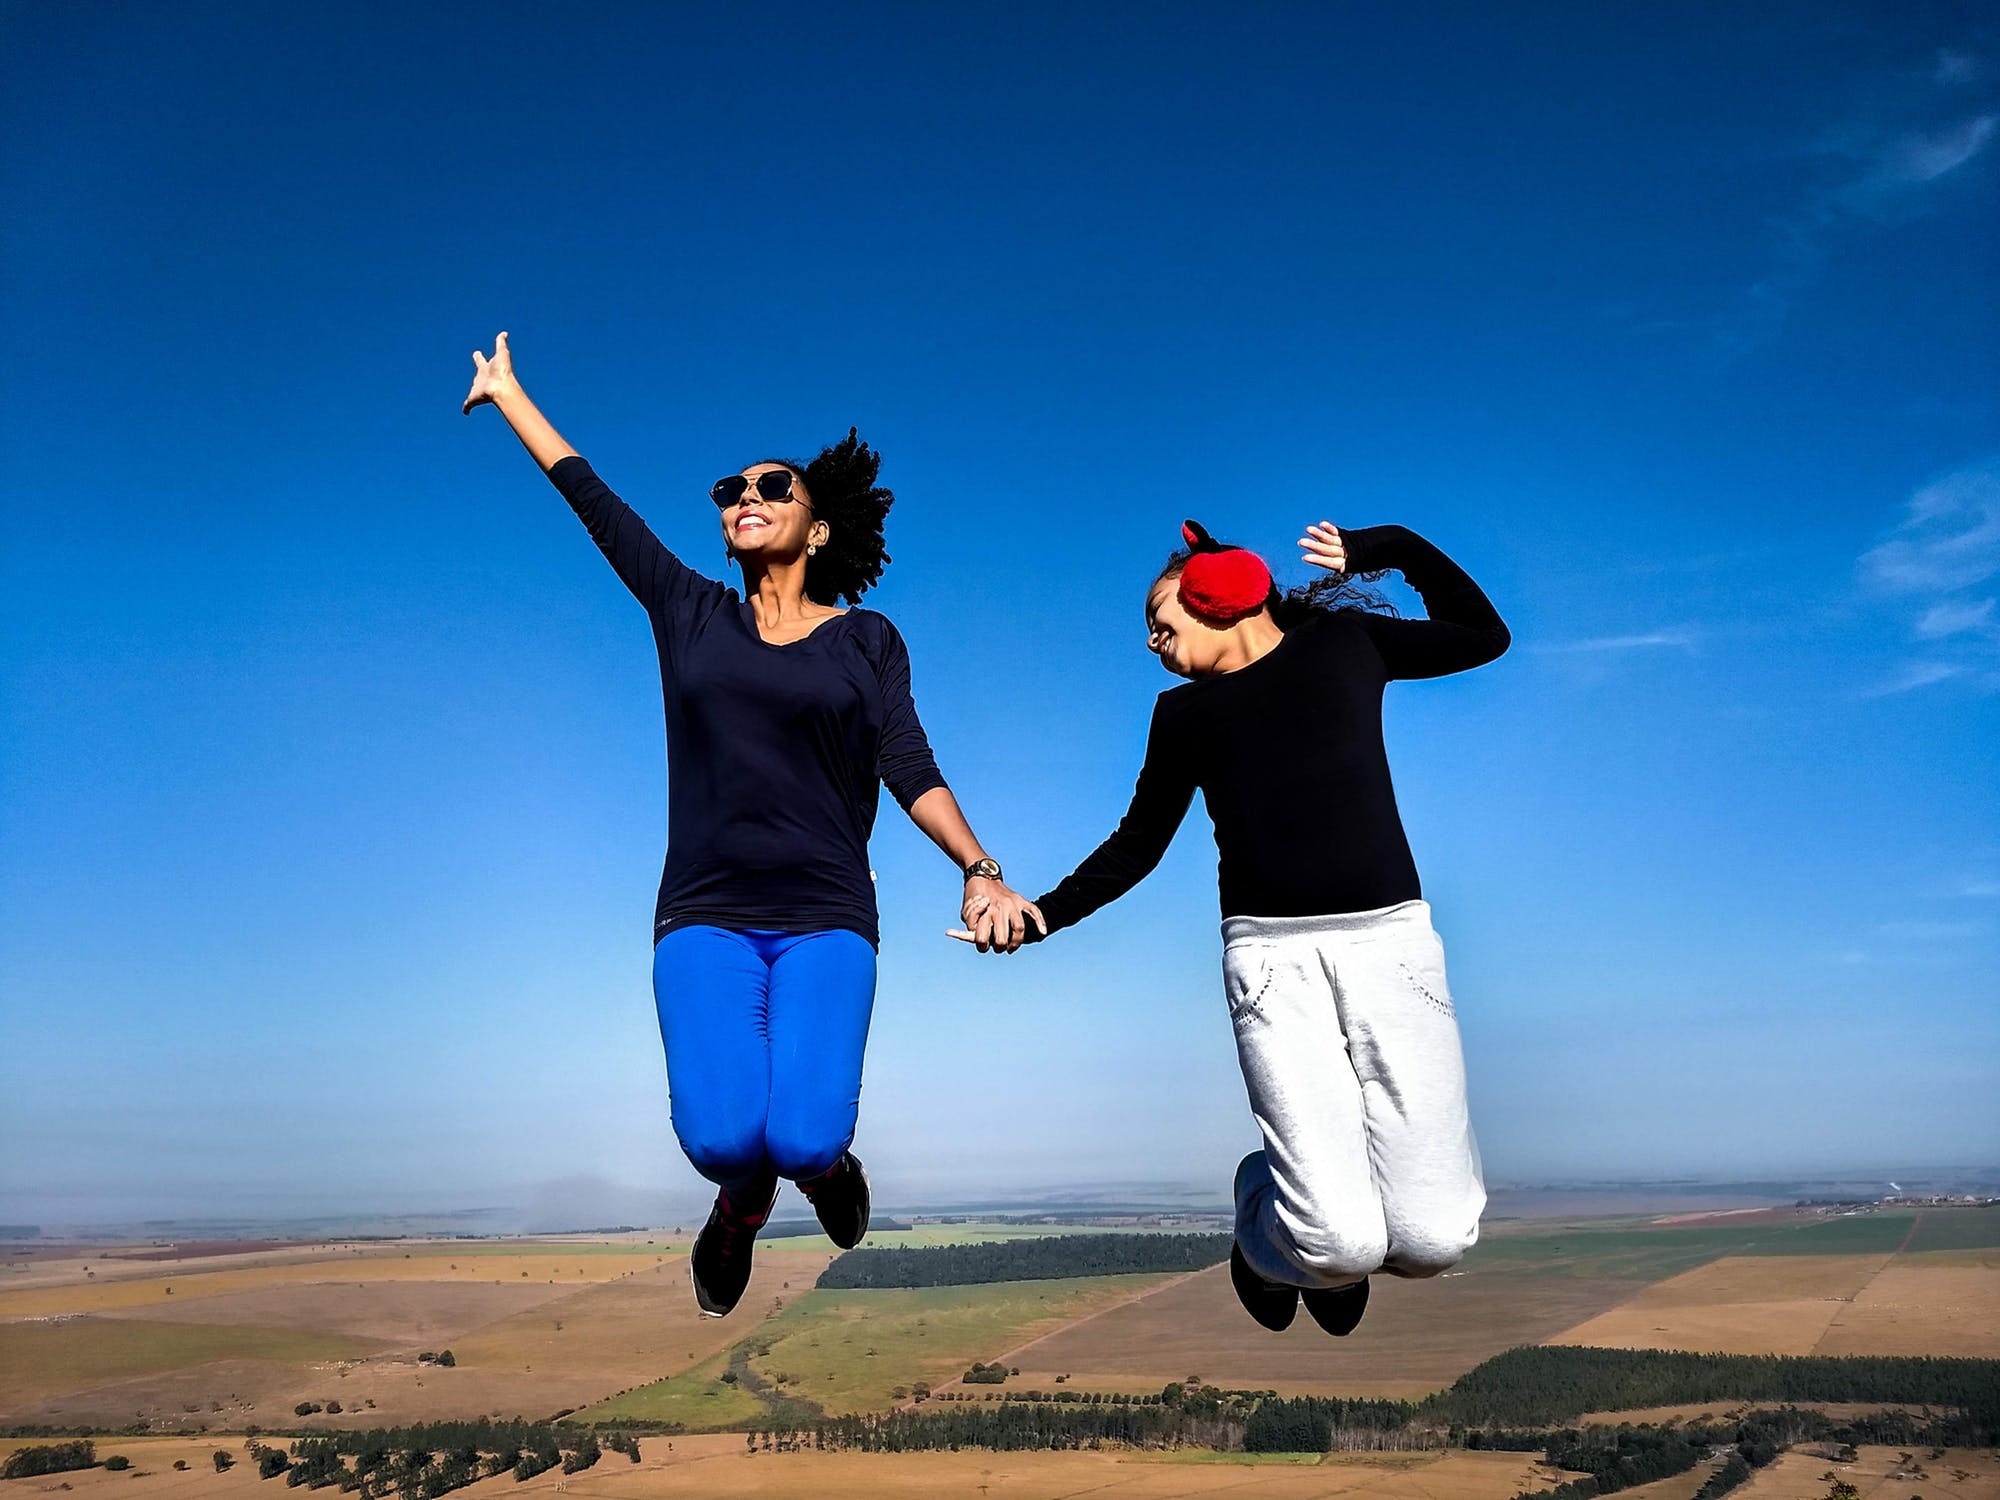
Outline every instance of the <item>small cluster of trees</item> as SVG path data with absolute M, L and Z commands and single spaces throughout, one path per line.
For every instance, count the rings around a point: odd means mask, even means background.
M 4 1464 L 0 1464 L 0 1479 L 30 1477 L 93 1468 L 97 1463 L 94 1443 L 87 1440 L 24 1447 L 9 1455 Z
M 317 1414 L 323 1411 L 331 1415 L 340 1414 L 343 1410 L 342 1404 L 337 1400 L 330 1400 L 323 1405 L 319 1402 L 303 1401 L 295 1405 L 294 1414 L 300 1416 Z
M 1677 1429 L 1649 1426 L 1626 1426 L 1610 1431 L 1598 1429 L 1569 1441 L 1551 1442 L 1546 1451 L 1547 1461 L 1556 1467 L 1583 1471 L 1581 1477 L 1541 1491 L 1525 1492 L 1515 1500 L 1586 1500 L 1683 1473 L 1698 1464 L 1709 1450 Z
M 974 1362 L 964 1373 L 961 1380 L 967 1384 L 1004 1384 L 1010 1373 L 1009 1367 L 999 1362 L 987 1363 Z M 1018 1374 L 1018 1368 L 1014 1368 L 1011 1373 Z
M 830 1264 L 815 1283 L 821 1289 L 879 1289 L 982 1284 L 1101 1275 L 1195 1271 L 1220 1263 L 1229 1256 L 1231 1234 L 1145 1234 L 1066 1235 L 975 1244 L 919 1248 L 863 1249 L 846 1252 Z
M 419 1353 L 418 1358 L 419 1362 L 433 1364 L 444 1367 L 453 1367 L 456 1363 L 455 1357 L 450 1349 L 446 1349 L 440 1352 L 424 1351 Z

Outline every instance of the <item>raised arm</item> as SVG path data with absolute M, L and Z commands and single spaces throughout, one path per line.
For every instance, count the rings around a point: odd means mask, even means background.
M 1358 616 L 1382 657 L 1392 680 L 1438 677 L 1484 665 L 1506 652 L 1512 636 L 1494 606 L 1472 578 L 1436 546 L 1406 527 L 1394 525 L 1338 530 L 1326 521 L 1307 527 L 1304 560 L 1333 570 L 1354 574 L 1396 570 L 1423 600 L 1427 619 L 1407 620 L 1369 613 Z
M 529 453 L 574 510 L 626 586 L 656 618 L 669 616 L 687 602 L 722 593 L 721 586 L 687 568 L 567 443 L 525 393 L 513 371 L 507 333 L 498 333 L 492 359 L 473 351 L 476 373 L 462 410 L 469 414 L 477 405 L 494 404 Z
M 1076 923 L 1128 892 L 1157 866 L 1169 846 L 1192 801 L 1196 781 L 1168 720 L 1167 696 L 1156 707 L 1149 731 L 1145 757 L 1129 807 L 1112 834 L 1069 875 L 1036 903 L 1046 923 L 1046 933 L 1029 932 L 1027 941 L 1037 941 L 1043 936 Z

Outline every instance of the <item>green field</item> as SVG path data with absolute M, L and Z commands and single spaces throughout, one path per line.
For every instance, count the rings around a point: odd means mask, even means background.
M 1913 1251 L 1984 1249 L 2000 1248 L 2000 1207 L 1926 1209 L 1921 1211 L 1919 1225 L 1909 1248 Z
M 861 1248 L 923 1248 L 1080 1234 L 1183 1233 L 1194 1232 L 1185 1227 L 1052 1225 L 981 1222 L 958 1224 L 921 1225 L 905 1230 L 870 1230 Z M 828 1244 L 823 1235 L 817 1232 L 759 1239 L 759 1244 L 790 1248 L 814 1248 Z
M 766 1410 L 758 1396 L 720 1379 L 732 1355 L 776 1396 L 798 1400 L 832 1414 L 880 1410 L 898 1403 L 918 1381 L 935 1385 L 959 1377 L 973 1360 L 991 1360 L 1032 1336 L 1036 1324 L 1053 1325 L 1161 1283 L 1161 1275 L 1135 1275 L 919 1289 L 809 1292 L 792 1303 L 729 1352 L 684 1374 L 643 1387 L 578 1413 L 579 1420 L 597 1421 L 620 1417 L 682 1422 L 692 1429 L 727 1427 L 753 1421 Z
M 224 1359 L 262 1359 L 293 1362 L 359 1359 L 389 1346 L 372 1339 L 254 1327 L 172 1323 L 84 1316 L 53 1321 L 0 1322 L 0 1391 L 8 1391 L 17 1381 L 31 1383 L 34 1390 L 58 1392 L 85 1388 L 112 1380 L 167 1371 Z
M 1520 1271 L 1534 1274 L 1655 1281 L 1690 1270 L 1723 1256 L 1763 1256 L 1888 1254 L 1902 1243 L 1917 1215 L 1911 1210 L 1888 1210 L 1846 1217 L 1777 1224 L 1723 1224 L 1647 1227 L 1632 1221 L 1564 1222 L 1551 1225 L 1514 1225 L 1483 1238 L 1463 1263 L 1467 1271 Z M 1936 1248 L 1961 1248 L 2000 1241 L 2000 1211 L 1985 1225 L 1941 1225 Z M 1923 1242 L 1931 1231 L 1928 1213 L 1912 1248 L 1931 1248 Z M 1968 1218 L 1987 1212 L 1966 1210 Z
M 573 1421 L 602 1422 L 624 1419 L 679 1423 L 690 1430 L 708 1430 L 752 1423 L 767 1410 L 763 1402 L 739 1384 L 722 1381 L 730 1357 L 727 1351 L 681 1374 L 646 1385 L 575 1413 Z

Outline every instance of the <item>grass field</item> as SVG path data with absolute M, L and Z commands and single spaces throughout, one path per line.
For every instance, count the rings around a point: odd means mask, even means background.
M 756 1416 L 751 1395 L 720 1380 L 725 1352 L 741 1344 L 752 1380 L 831 1412 L 885 1408 L 918 1382 L 944 1387 L 974 1360 L 1002 1359 L 1024 1371 L 1009 1387 L 1150 1394 L 1191 1374 L 1224 1386 L 1360 1396 L 1421 1397 L 1503 1349 L 1539 1341 L 1738 1352 L 2000 1355 L 2000 1210 L 1899 1210 L 1834 1218 L 1781 1209 L 1688 1219 L 1515 1220 L 1495 1225 L 1459 1270 L 1426 1283 L 1377 1278 L 1368 1319 L 1354 1339 L 1328 1340 L 1304 1318 L 1283 1336 L 1266 1333 L 1241 1314 L 1221 1267 L 1189 1277 L 1087 1279 L 898 1292 L 816 1292 L 812 1285 L 834 1252 L 822 1236 L 801 1236 L 761 1245 L 756 1278 L 740 1310 L 724 1321 L 698 1318 L 687 1288 L 685 1244 L 660 1232 L 593 1239 L 260 1245 L 237 1255 L 208 1246 L 188 1259 L 106 1261 L 103 1250 L 22 1258 L 20 1274 L 40 1281 L 0 1291 L 0 1421 L 191 1429 L 199 1424 L 290 1423 L 295 1403 L 339 1399 L 344 1412 L 308 1425 L 374 1425 L 478 1414 L 537 1417 L 576 1407 L 709 1425 Z M 1069 1226 L 968 1224 L 879 1232 L 871 1246 L 1041 1237 Z M 454 1369 L 418 1362 L 418 1351 L 450 1347 Z
M 1159 1391 L 1165 1383 L 1195 1374 L 1217 1385 L 1298 1392 L 1407 1397 L 1442 1388 L 1482 1360 L 1515 1345 L 1540 1341 L 1616 1304 L 1636 1289 L 1623 1280 L 1476 1271 L 1422 1283 L 1376 1278 L 1363 1334 L 1344 1340 L 1329 1339 L 1304 1317 L 1283 1334 L 1270 1334 L 1245 1317 L 1230 1288 L 1225 1266 L 1174 1283 L 1142 1301 L 1050 1336 L 1016 1355 L 1025 1384 L 1046 1386 L 1060 1373 L 1079 1390 Z
M 318 1362 L 362 1358 L 383 1348 L 379 1342 L 301 1331 L 192 1324 L 163 1324 L 124 1319 L 86 1317 L 48 1323 L 0 1323 L 0 1410 L 14 1410 L 50 1395 L 227 1360 Z
M 672 1252 L 664 1248 L 596 1254 L 502 1251 L 375 1254 L 305 1260 L 237 1269 L 188 1271 L 167 1263 L 147 1263 L 146 1272 L 121 1279 L 0 1291 L 0 1320 L 83 1312 L 115 1312 L 159 1305 L 168 1296 L 184 1301 L 275 1287 L 295 1287 L 339 1281 L 359 1285 L 395 1281 L 513 1284 L 519 1282 L 571 1286 L 614 1279 L 664 1263 Z
M 1180 1233 L 1195 1232 L 1184 1226 L 1157 1229 L 1135 1226 L 1030 1225 L 987 1222 L 971 1222 L 960 1224 L 920 1225 L 904 1230 L 870 1230 L 864 1248 L 924 1248 L 1081 1234 Z M 803 1247 L 826 1246 L 825 1236 L 815 1233 L 760 1239 L 760 1245 Z
M 1016 1345 L 1159 1285 L 1165 1277 L 1123 1276 L 959 1287 L 866 1291 L 814 1291 L 755 1328 L 748 1341 L 750 1368 L 775 1391 L 834 1414 L 887 1409 L 919 1381 L 939 1387 L 961 1375 L 973 1360 L 990 1360 Z M 698 1389 L 689 1376 L 675 1376 L 582 1412 L 583 1419 L 644 1415 L 691 1422 L 705 1413 L 740 1410 L 737 1404 L 715 1405 L 720 1396 Z M 703 1377 L 720 1388 L 721 1365 Z
M 582 1421 L 640 1420 L 679 1423 L 692 1431 L 712 1430 L 752 1423 L 767 1411 L 766 1404 L 739 1383 L 722 1380 L 730 1362 L 727 1350 L 678 1375 L 661 1379 L 585 1409 L 576 1418 Z

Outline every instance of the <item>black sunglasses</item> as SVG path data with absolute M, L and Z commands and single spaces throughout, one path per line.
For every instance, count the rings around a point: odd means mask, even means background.
M 793 492 L 794 475 L 788 470 L 778 469 L 767 471 L 757 476 L 754 483 L 759 498 L 770 503 L 786 502 L 796 498 Z M 716 481 L 710 491 L 711 498 L 719 508 L 726 508 L 743 500 L 753 481 L 740 474 L 726 476 Z

